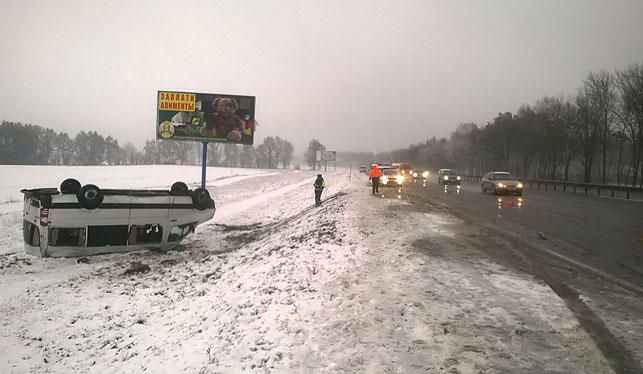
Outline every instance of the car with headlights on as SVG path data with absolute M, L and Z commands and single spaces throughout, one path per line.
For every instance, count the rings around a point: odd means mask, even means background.
M 438 183 L 442 185 L 452 184 L 456 185 L 460 185 L 462 177 L 455 171 L 450 169 L 441 169 L 438 171 L 437 180 L 438 178 Z
M 387 187 L 397 187 L 402 185 L 406 182 L 408 178 L 401 174 L 399 174 L 398 170 L 393 168 L 382 169 L 382 175 L 380 179 L 380 185 Z
M 518 196 L 522 195 L 524 184 L 508 172 L 502 171 L 491 171 L 484 175 L 481 181 L 481 186 L 483 193 L 490 191 L 495 194 L 510 193 L 514 193 Z
M 426 180 L 429 178 L 430 172 L 427 170 L 413 170 L 411 173 L 414 182 L 421 179 L 424 180 Z

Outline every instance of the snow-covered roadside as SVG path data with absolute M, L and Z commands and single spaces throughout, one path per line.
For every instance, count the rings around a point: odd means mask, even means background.
M 218 279 L 213 274 L 210 261 L 219 262 L 216 254 L 234 251 L 244 242 L 258 239 L 251 233 L 241 233 L 242 239 L 234 239 L 234 235 L 228 235 L 228 242 L 222 240 L 230 226 L 222 226 L 216 221 L 203 226 L 182 247 L 187 251 L 173 251 L 166 255 L 148 252 L 93 257 L 87 265 L 77 264 L 75 259 L 42 259 L 30 257 L 22 253 L 22 242 L 18 234 L 5 244 L 0 280 L 3 288 L 11 288 L 12 292 L 3 293 L 0 308 L 4 329 L 0 351 L 0 366 L 12 372 L 23 372 L 31 370 L 49 370 L 55 372 L 72 372 L 94 370 L 98 372 L 140 372 L 140 367 L 128 362 L 121 366 L 100 359 L 103 353 L 111 353 L 103 350 L 103 340 L 118 341 L 131 326 L 121 321 L 116 329 L 109 321 L 120 320 L 144 310 L 147 320 L 143 335 L 153 332 L 153 343 L 164 342 L 157 351 L 168 352 L 180 352 L 176 339 L 187 342 L 194 337 L 174 333 L 177 326 L 194 323 L 201 324 L 201 317 L 195 319 L 185 312 L 185 308 L 177 309 L 179 302 L 166 304 L 168 299 L 158 295 L 176 295 L 180 299 L 186 298 L 199 305 L 189 308 L 199 311 L 210 310 L 211 304 L 203 299 L 192 300 L 187 290 L 193 287 L 217 288 L 206 282 Z M 237 218 L 228 220 L 222 219 L 222 224 L 237 225 L 248 217 L 255 228 L 269 227 L 285 216 L 294 215 L 310 207 L 312 200 L 312 180 L 314 173 L 280 172 L 269 176 L 263 175 L 245 180 L 241 183 L 225 183 L 210 189 L 221 211 L 225 212 L 227 206 L 236 206 Z M 214 344 L 206 340 L 199 350 L 186 352 L 180 359 L 160 359 L 157 354 L 140 353 L 149 369 L 155 367 L 154 362 L 160 362 L 157 372 L 180 372 L 187 369 L 193 361 L 201 364 L 207 347 Z M 130 277 L 123 276 L 124 269 L 135 259 L 150 264 L 154 270 L 146 275 Z M 221 271 L 235 281 L 246 281 L 242 274 L 224 267 Z M 20 214 L 11 214 L 11 219 L 4 228 L 19 228 Z M 150 287 L 163 289 L 141 300 L 139 292 Z M 343 187 L 329 180 L 329 194 Z M 221 292 L 238 294 L 236 287 L 227 287 Z M 221 294 L 212 295 L 212 304 L 219 304 Z M 99 363 L 87 362 L 93 358 L 98 358 Z M 247 209 L 259 203 L 258 209 Z M 70 359 L 64 356 L 71 351 Z M 256 196 L 248 201 L 248 196 Z M 167 325 L 171 331 L 163 329 Z
M 481 235 L 451 216 L 438 212 L 416 212 L 404 200 L 384 199 L 369 194 L 365 179 L 354 174 L 350 183 L 345 172 L 324 174 L 329 187 L 322 208 L 313 208 L 312 172 L 302 172 L 247 179 L 216 188 L 222 219 L 203 225 L 182 249 L 164 254 L 149 252 L 93 257 L 88 264 L 77 264 L 74 259 L 36 259 L 17 254 L 9 257 L 32 262 L 31 266 L 21 262 L 0 275 L 3 289 L 20 279 L 35 279 L 26 291 L 3 297 L 0 306 L 0 368 L 9 373 L 38 372 L 141 373 L 334 372 L 431 372 L 474 373 L 483 372 L 584 373 L 610 372 L 601 355 L 558 298 L 543 283 L 487 261 L 461 237 Z M 151 265 L 150 273 L 123 275 L 132 260 Z
M 324 310 L 316 315 L 311 334 L 299 350 L 298 367 L 308 368 L 313 372 L 394 372 L 469 373 L 490 372 L 513 373 L 612 373 L 611 369 L 589 336 L 582 330 L 572 314 L 550 288 L 542 282 L 489 261 L 470 241 L 481 243 L 487 234 L 444 212 L 418 212 L 406 201 L 369 196 L 364 200 L 364 190 L 355 197 L 357 212 L 353 218 L 364 236 L 362 262 L 324 287 L 327 293 L 318 297 Z

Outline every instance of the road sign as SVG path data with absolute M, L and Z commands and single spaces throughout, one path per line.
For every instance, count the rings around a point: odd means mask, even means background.
M 326 161 L 324 162 L 332 161 L 336 161 L 336 151 L 321 151 L 321 161 Z

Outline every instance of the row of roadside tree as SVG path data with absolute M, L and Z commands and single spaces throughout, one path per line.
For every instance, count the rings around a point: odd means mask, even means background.
M 99 165 L 104 164 L 115 165 L 138 164 L 201 164 L 202 146 L 201 142 L 147 140 L 142 152 L 130 143 L 121 146 L 117 140 L 110 136 L 105 137 L 94 131 L 81 131 L 72 138 L 66 132 L 59 132 L 36 125 L 3 121 L 0 125 L 0 164 L 82 165 Z M 214 143 L 208 143 L 208 165 L 214 166 L 270 168 L 289 168 L 293 160 L 294 147 L 291 143 L 279 137 L 267 137 L 261 144 L 254 146 Z
M 380 154 L 356 153 L 340 154 L 342 159 L 366 164 L 374 160 L 387 161 L 408 161 L 420 167 L 436 170 L 440 168 L 455 168 L 466 174 L 481 175 L 490 170 L 507 170 L 523 178 L 580 181 L 587 183 L 643 185 L 643 64 L 633 64 L 626 69 L 613 72 L 602 71 L 598 73 L 590 72 L 575 95 L 545 96 L 533 105 L 523 105 L 516 113 L 502 112 L 484 126 L 473 123 L 460 124 L 448 139 L 431 138 L 422 143 Z

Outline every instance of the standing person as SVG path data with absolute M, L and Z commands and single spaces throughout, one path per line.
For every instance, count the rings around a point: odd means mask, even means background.
M 321 203 L 321 195 L 323 191 L 323 190 L 326 186 L 324 179 L 322 178 L 322 174 L 318 174 L 317 177 L 316 181 L 314 182 L 315 194 L 315 205 L 320 207 Z
M 378 193 L 379 193 L 379 182 L 381 174 L 381 171 L 377 168 L 377 164 L 373 164 L 372 168 L 369 173 L 369 178 L 372 182 L 372 188 L 373 194 Z

